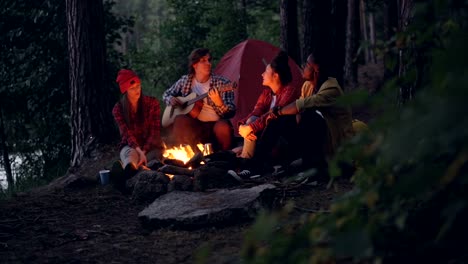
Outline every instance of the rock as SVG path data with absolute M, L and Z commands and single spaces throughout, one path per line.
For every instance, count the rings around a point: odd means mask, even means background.
M 207 166 L 203 166 L 196 170 L 194 174 L 195 178 L 194 179 L 194 191 L 203 191 L 207 189 L 218 188 L 227 188 L 240 185 L 241 183 L 228 174 L 227 173 L 227 169 L 220 168 L 216 167 Z
M 263 184 L 252 188 L 228 190 L 223 189 L 208 193 L 175 191 L 164 195 L 155 200 L 153 203 L 140 212 L 138 216 L 143 226 L 154 229 L 169 226 L 176 228 L 190 229 L 204 226 L 223 225 L 234 223 L 238 223 L 244 220 L 253 219 L 259 210 L 264 207 L 271 207 L 273 201 L 275 186 L 270 184 Z
M 127 181 L 127 189 L 133 189 L 131 198 L 136 202 L 142 204 L 151 202 L 158 197 L 163 194 L 167 193 L 167 186 L 170 180 L 164 173 L 148 170 L 149 171 L 143 171 L 139 173 L 131 179 Z
M 193 178 L 185 175 L 174 175 L 174 177 L 173 177 L 168 185 L 168 192 L 170 192 L 176 190 L 185 191 L 189 191 L 193 190 Z

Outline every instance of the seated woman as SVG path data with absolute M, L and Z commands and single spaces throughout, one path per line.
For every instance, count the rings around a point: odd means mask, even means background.
M 354 135 L 351 112 L 349 108 L 336 105 L 337 98 L 343 95 L 343 91 L 335 78 L 329 77 L 328 71 L 325 59 L 316 54 L 311 54 L 308 58 L 305 67 L 311 72 L 309 81 L 313 87 L 319 87 L 319 89 L 314 89 L 312 94 L 302 97 L 283 107 L 278 107 L 274 112 L 276 117 L 280 117 L 290 115 L 300 114 L 300 118 L 298 124 L 298 139 L 300 142 L 299 147 L 302 158 L 303 169 L 312 168 L 317 168 L 319 172 L 323 172 L 327 175 L 327 158 L 331 157 L 342 142 Z
M 162 147 L 160 133 L 160 104 L 156 98 L 144 95 L 141 90 L 141 82 L 138 76 L 131 70 L 123 69 L 119 71 L 116 82 L 118 83 L 122 94 L 121 100 L 115 104 L 112 113 L 119 128 L 121 137 L 120 148 L 120 164 L 114 164 L 111 173 L 111 179 L 115 182 L 123 182 L 127 179 L 135 174 L 141 165 L 147 165 L 148 162 L 155 159 L 160 159 L 162 154 Z M 125 174 L 119 173 L 123 166 Z
M 253 159 L 258 166 L 262 166 L 266 163 L 271 163 L 278 141 L 282 138 L 288 141 L 293 139 L 296 125 L 294 117 L 289 117 L 273 120 L 274 114 L 270 110 L 278 106 L 282 107 L 294 101 L 299 97 L 300 90 L 288 84 L 292 81 L 292 74 L 288 62 L 288 56 L 286 52 L 280 51 L 270 64 L 267 65 L 263 75 L 263 85 L 269 87 L 269 89 L 264 89 L 260 95 L 252 112 L 246 117 L 239 122 L 239 133 L 244 139 L 244 145 L 240 157 L 246 159 Z

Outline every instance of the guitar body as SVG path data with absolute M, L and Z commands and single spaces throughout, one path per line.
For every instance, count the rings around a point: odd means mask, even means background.
M 203 98 L 207 97 L 208 93 L 203 94 L 199 95 L 193 92 L 188 95 L 184 97 L 177 97 L 183 104 L 182 106 L 176 107 L 169 105 L 165 108 L 162 118 L 161 124 L 163 127 L 167 127 L 171 125 L 175 120 L 176 116 L 181 115 L 189 114 L 192 118 L 196 118 L 200 113 L 202 109 L 203 105 Z M 237 83 L 234 82 L 218 87 L 218 91 L 222 92 L 231 91 L 237 88 Z
M 197 107 L 200 109 L 193 111 L 196 113 L 191 113 L 191 112 L 194 108 L 194 104 L 190 104 L 184 105 L 180 107 L 175 107 L 170 105 L 166 107 L 162 117 L 162 121 L 161 124 L 163 127 L 167 127 L 171 125 L 174 121 L 176 116 L 181 115 L 189 114 L 194 118 L 196 118 L 200 112 L 203 105 L 203 101 L 199 101 L 196 103 L 201 103 L 201 107 Z M 198 96 L 193 92 L 188 95 L 184 97 L 177 97 L 181 102 L 186 103 L 191 100 L 195 99 Z M 195 112 L 198 111 L 198 113 Z

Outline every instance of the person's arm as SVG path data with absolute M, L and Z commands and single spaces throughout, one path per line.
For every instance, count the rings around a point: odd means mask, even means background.
M 139 147 L 137 141 L 135 137 L 130 130 L 129 130 L 124 118 L 123 113 L 122 107 L 120 103 L 117 103 L 114 107 L 112 112 L 115 120 L 119 128 L 120 133 L 121 137 L 122 138 L 121 143 L 129 146 L 133 148 Z
M 188 80 L 188 76 L 184 75 L 168 89 L 163 93 L 163 100 L 166 104 L 167 105 L 173 105 L 173 103 L 171 103 L 171 99 L 172 99 L 178 96 L 182 96 L 182 90 L 185 84 Z
M 279 97 L 278 101 L 276 105 L 282 107 L 292 102 L 298 98 L 300 94 L 300 90 L 296 89 L 295 87 L 289 86 L 284 88 L 283 89 Z M 267 124 L 267 120 L 269 120 L 275 118 L 274 114 L 268 109 L 268 111 L 267 111 L 261 115 L 258 119 L 251 123 L 250 125 L 255 133 L 264 129 Z
M 226 119 L 231 118 L 236 114 L 235 98 L 234 91 L 226 91 L 224 92 L 219 90 L 220 87 L 223 87 L 223 89 L 227 89 L 230 85 L 234 85 L 229 80 L 223 77 L 214 75 L 212 77 L 212 81 L 210 84 L 212 89 L 210 89 L 209 96 L 213 104 L 214 109 L 218 115 Z
M 304 98 L 298 99 L 296 102 L 296 106 L 299 112 L 303 111 L 305 108 L 318 107 L 326 107 L 334 105 L 336 102 L 337 97 L 341 95 L 341 93 L 338 87 L 333 86 L 329 86 L 327 87 L 321 88 L 317 94 Z

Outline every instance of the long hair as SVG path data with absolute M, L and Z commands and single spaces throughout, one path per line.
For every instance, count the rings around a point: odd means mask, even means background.
M 129 101 L 128 100 L 127 95 L 126 93 L 121 96 L 120 102 L 122 107 L 122 108 L 125 121 L 128 126 L 130 123 L 131 110 Z M 144 115 L 144 110 L 143 93 L 142 91 L 139 100 L 138 98 L 137 107 L 136 118 L 135 123 L 139 124 L 143 124 L 145 120 Z
M 288 55 L 285 51 L 281 50 L 273 59 L 271 63 L 270 62 L 270 66 L 274 71 L 274 72 L 278 73 L 280 80 L 281 84 L 284 86 L 288 84 L 292 81 L 292 76 L 291 69 L 290 69 L 288 61 L 289 59 Z
M 308 57 L 308 62 L 314 63 L 318 65 L 319 70 L 317 82 L 317 88 L 313 90 L 315 94 L 318 91 L 320 86 L 329 78 L 327 77 L 333 77 L 329 75 L 331 74 L 330 69 L 329 61 L 325 58 L 325 56 L 320 53 L 316 52 L 312 52 Z
M 188 73 L 190 74 L 194 74 L 195 72 L 195 70 L 193 68 L 193 64 L 194 64 L 200 61 L 201 58 L 207 55 L 209 55 L 211 58 L 211 53 L 209 49 L 205 48 L 198 48 L 194 50 L 193 50 L 188 57 Z

